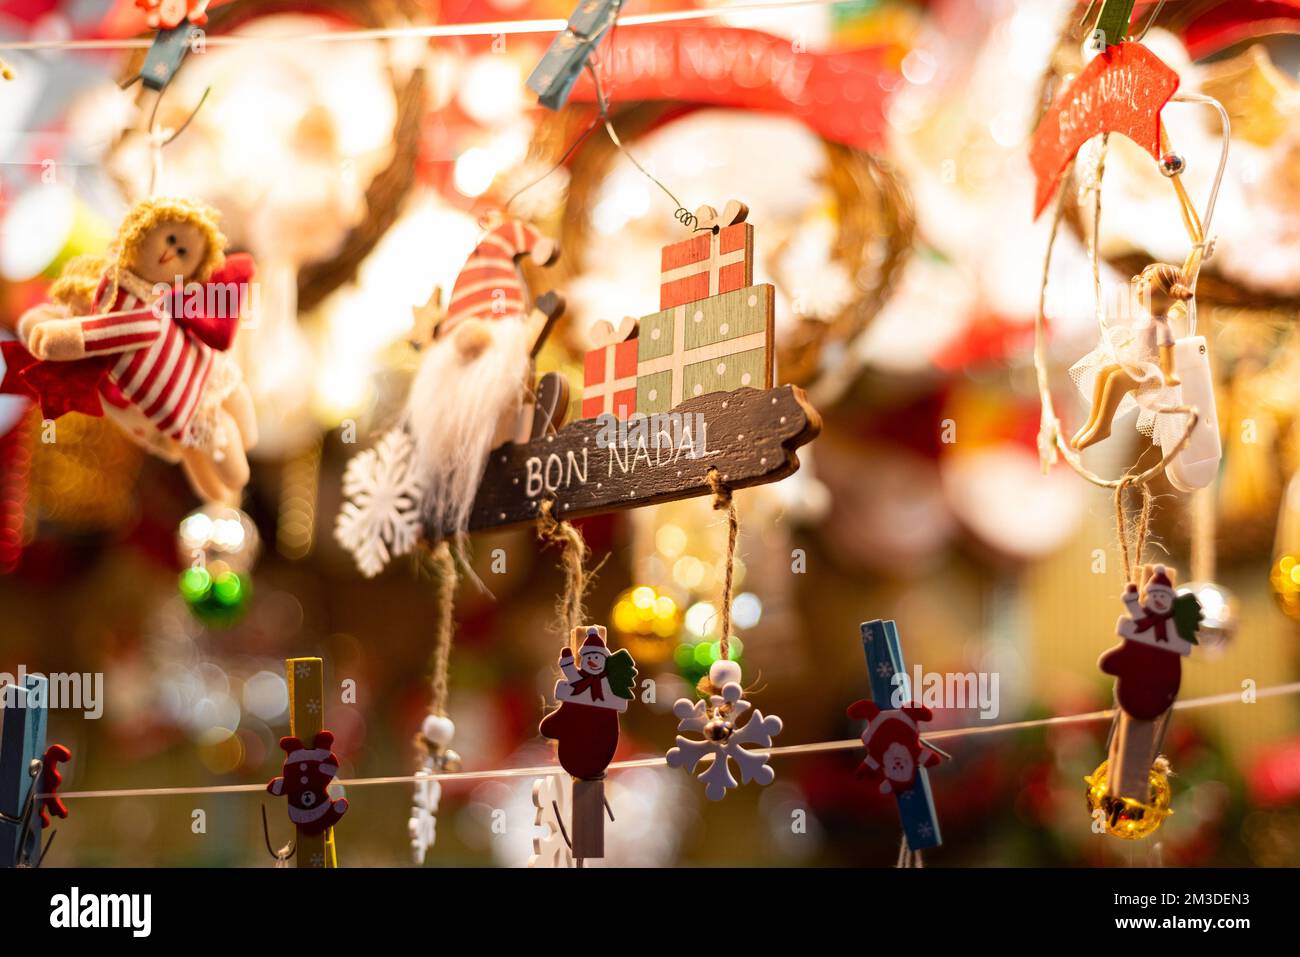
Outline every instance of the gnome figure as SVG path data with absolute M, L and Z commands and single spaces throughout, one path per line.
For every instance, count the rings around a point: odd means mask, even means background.
M 575 630 L 584 636 L 576 658 L 570 646 L 562 649 L 558 664 L 564 676 L 556 682 L 554 695 L 560 707 L 544 718 L 539 727 L 542 736 L 558 741 L 559 762 L 569 774 L 578 779 L 592 780 L 602 777 L 616 750 L 619 737 L 619 714 L 625 712 L 632 697 L 636 673 L 635 662 L 625 649 L 611 655 L 604 639 L 605 628 L 598 626 L 588 626 Z
M 1171 571 L 1161 564 L 1144 568 L 1145 585 L 1140 594 L 1138 585 L 1129 582 L 1122 597 L 1128 613 L 1118 619 L 1117 633 L 1123 640 L 1121 644 L 1105 652 L 1099 660 L 1100 670 L 1116 678 L 1116 694 L 1120 707 L 1134 719 L 1154 720 L 1170 708 L 1177 696 L 1181 679 L 1181 657 L 1191 653 L 1202 616 L 1199 600 L 1192 594 L 1176 596 Z
M 434 529 L 454 533 L 465 531 L 490 450 L 518 435 L 532 379 L 532 355 L 540 332 L 531 320 L 528 299 L 517 262 L 527 256 L 540 266 L 550 265 L 559 257 L 556 244 L 533 227 L 517 221 L 505 221 L 490 231 L 473 251 L 456 280 L 446 311 L 436 317 L 408 398 L 405 418 L 415 443 L 417 473 L 424 484 L 424 512 Z

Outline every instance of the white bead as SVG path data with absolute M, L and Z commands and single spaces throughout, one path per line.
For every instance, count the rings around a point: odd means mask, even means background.
M 445 747 L 449 745 L 454 737 L 455 727 L 453 722 L 448 717 L 431 714 L 424 720 L 421 731 L 423 737 L 431 743 L 440 747 Z
M 719 689 L 730 683 L 741 684 L 741 669 L 738 663 L 733 661 L 720 659 L 711 665 L 709 673 L 710 684 Z

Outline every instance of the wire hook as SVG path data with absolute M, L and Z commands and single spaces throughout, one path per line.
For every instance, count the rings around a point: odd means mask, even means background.
M 276 866 L 287 866 L 288 860 L 292 858 L 296 852 L 296 842 L 291 842 L 283 846 L 278 852 L 273 849 L 270 839 L 266 808 L 263 803 L 261 810 L 265 845 L 268 852 L 276 862 Z

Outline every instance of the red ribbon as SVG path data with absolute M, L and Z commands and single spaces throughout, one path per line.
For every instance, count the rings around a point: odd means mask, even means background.
M 1137 632 L 1152 630 L 1157 642 L 1168 642 L 1167 622 L 1175 616 L 1171 608 L 1170 612 L 1162 613 L 1149 613 L 1140 619 L 1136 620 L 1135 625 Z
M 571 683 L 571 693 L 575 696 L 580 694 L 585 690 L 591 689 L 591 701 L 603 700 L 603 681 L 606 673 L 603 669 L 598 675 L 585 675 L 578 680 Z

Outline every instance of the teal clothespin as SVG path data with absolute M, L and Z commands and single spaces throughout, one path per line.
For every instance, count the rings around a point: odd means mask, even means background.
M 159 29 L 144 61 L 139 78 L 144 85 L 155 92 L 161 92 L 171 81 L 193 44 L 194 36 L 202 31 L 187 19 L 171 29 Z
M 47 678 L 28 674 L 22 686 L 10 684 L 0 689 L 0 811 L 4 816 L 0 821 L 0 867 L 14 867 L 21 861 L 32 861 L 39 858 L 40 832 L 39 815 L 27 805 L 36 783 L 32 767 L 39 767 L 45 751 L 49 688 Z
M 558 110 L 564 106 L 581 72 L 602 36 L 614 24 L 624 0 L 582 0 L 569 19 L 565 30 L 554 38 L 542 59 L 527 80 L 527 86 L 537 94 L 542 105 L 552 110 Z

